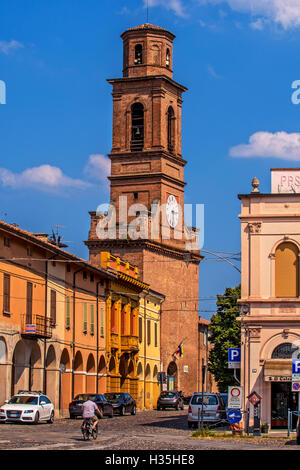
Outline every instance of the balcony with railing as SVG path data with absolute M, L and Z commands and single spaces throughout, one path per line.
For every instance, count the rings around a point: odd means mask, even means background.
M 33 338 L 52 338 L 52 333 L 53 321 L 49 318 L 45 318 L 45 316 L 39 315 L 31 315 L 30 317 L 25 314 L 22 315 L 21 328 L 21 334 L 28 337 Z
M 127 335 L 122 335 L 121 338 L 121 347 L 122 351 L 129 352 L 131 352 L 138 351 L 139 347 L 139 341 L 137 336 Z

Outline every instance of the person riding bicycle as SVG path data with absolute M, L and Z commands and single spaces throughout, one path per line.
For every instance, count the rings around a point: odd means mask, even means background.
M 83 413 L 82 415 L 84 420 L 87 419 L 91 419 L 93 422 L 93 429 L 95 429 L 97 425 L 98 421 L 98 419 L 97 414 L 101 419 L 101 414 L 95 402 L 93 401 L 91 396 L 89 396 L 87 400 L 82 404 Z

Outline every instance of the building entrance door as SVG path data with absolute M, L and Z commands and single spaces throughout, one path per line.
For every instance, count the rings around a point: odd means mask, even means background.
M 288 410 L 294 411 L 298 411 L 298 393 L 292 392 L 291 389 L 291 382 L 273 382 L 271 392 L 271 428 L 288 428 Z M 293 428 L 295 428 L 297 416 L 293 414 Z

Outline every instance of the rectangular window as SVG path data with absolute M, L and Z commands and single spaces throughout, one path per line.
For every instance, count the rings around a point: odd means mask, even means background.
M 85 301 L 83 304 L 83 332 L 86 333 L 87 333 L 87 304 Z
M 5 247 L 9 247 L 10 245 L 10 241 L 8 237 L 4 237 L 4 245 Z
M 142 343 L 143 337 L 143 320 L 140 316 L 139 318 L 139 342 Z
M 100 334 L 101 338 L 104 338 L 104 309 L 102 306 L 100 309 Z
M 147 344 L 150 345 L 151 343 L 151 320 L 147 320 Z
M 157 323 L 155 323 L 155 347 L 159 346 L 158 345 L 158 332 Z
M 52 290 L 51 289 L 50 304 L 50 314 L 51 322 L 52 326 L 56 325 L 56 291 Z
M 66 328 L 69 329 L 70 329 L 70 300 L 71 302 L 70 296 L 67 296 L 66 299 Z
M 31 282 L 27 282 L 27 289 L 26 308 L 26 322 L 27 324 L 31 324 L 32 322 L 32 300 L 33 290 L 33 286 Z
M 95 328 L 94 317 L 94 306 L 92 303 L 90 306 L 90 331 L 91 335 L 94 335 Z
M 4 274 L 3 289 L 3 312 L 6 313 L 10 313 L 10 275 L 6 274 Z

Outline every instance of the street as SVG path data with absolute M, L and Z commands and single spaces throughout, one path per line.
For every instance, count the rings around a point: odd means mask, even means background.
M 97 441 L 83 441 L 80 430 L 81 420 L 58 419 L 52 424 L 41 423 L 37 425 L 17 424 L 0 424 L 0 450 L 7 450 L 148 450 L 175 450 L 179 451 L 204 450 L 265 450 L 297 450 L 300 446 L 296 445 L 295 439 L 262 437 L 258 438 L 249 437 L 239 438 L 204 438 L 200 439 L 192 437 L 194 431 L 187 428 L 187 411 L 154 411 L 138 412 L 136 416 L 127 416 L 102 419 L 99 423 L 99 432 Z

